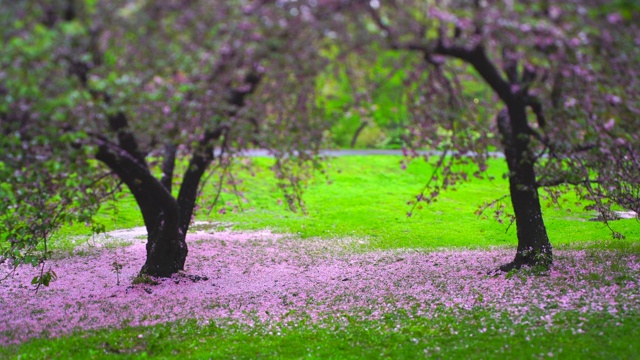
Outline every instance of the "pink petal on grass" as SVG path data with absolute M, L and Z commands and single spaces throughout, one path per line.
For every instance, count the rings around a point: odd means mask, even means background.
M 577 309 L 587 312 L 604 311 L 621 316 L 619 310 L 640 310 L 638 291 L 640 267 L 638 257 L 633 255 L 603 254 L 600 260 L 581 251 L 556 251 L 555 267 L 546 276 L 530 278 L 523 282 L 518 276 L 485 276 L 489 270 L 512 259 L 514 249 L 472 250 L 452 250 L 429 252 L 403 251 L 384 251 L 353 253 L 350 249 L 363 239 L 304 240 L 263 232 L 220 232 L 213 234 L 192 234 L 188 236 L 190 250 L 185 272 L 191 275 L 207 276 L 207 280 L 181 275 L 159 280 L 159 285 L 129 285 L 144 261 L 144 241 L 119 249 L 102 249 L 49 262 L 60 278 L 35 295 L 28 284 L 38 269 L 20 266 L 16 275 L 0 282 L 0 345 L 20 342 L 46 331 L 54 337 L 79 329 L 147 325 L 184 319 L 197 319 L 204 323 L 221 320 L 250 324 L 256 321 L 297 321 L 303 318 L 319 322 L 343 313 L 362 319 L 375 319 L 402 309 L 414 316 L 433 317 L 445 310 L 460 314 L 478 307 L 508 312 L 514 322 L 524 321 L 532 311 L 541 312 L 547 327 L 552 325 L 554 315 L 561 311 Z M 613 260 L 625 265 L 626 283 L 594 286 L 591 274 L 602 274 L 602 278 L 617 276 L 610 265 Z M 112 265 L 115 258 L 122 266 L 119 285 Z M 0 278 L 7 272 L 3 267 Z

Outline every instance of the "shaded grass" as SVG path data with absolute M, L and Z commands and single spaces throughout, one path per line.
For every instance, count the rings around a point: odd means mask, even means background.
M 57 339 L 35 339 L 21 345 L 6 348 L 6 358 L 37 359 L 61 358 L 78 359 L 127 358 L 230 358 L 245 359 L 268 358 L 314 358 L 337 359 L 382 358 L 463 358 L 467 359 L 538 358 L 550 358 L 629 359 L 637 357 L 640 350 L 637 339 L 640 334 L 640 314 L 629 314 L 621 320 L 606 313 L 584 314 L 568 312 L 557 315 L 553 320 L 553 325 L 545 327 L 533 317 L 530 324 L 514 324 L 505 314 L 480 309 L 463 316 L 442 315 L 434 318 L 415 317 L 407 313 L 389 314 L 381 320 L 361 320 L 339 315 L 323 323 L 300 322 L 296 323 L 258 323 L 251 325 L 225 324 L 224 320 L 201 326 L 192 320 L 146 327 L 127 327 L 120 329 L 80 333 Z

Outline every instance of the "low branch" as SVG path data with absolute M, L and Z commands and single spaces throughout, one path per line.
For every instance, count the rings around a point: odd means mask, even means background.
M 598 145 L 596 144 L 581 144 L 583 145 L 578 145 L 574 146 L 571 150 L 571 153 L 578 153 L 587 151 L 592 150 L 598 148 Z
M 101 136 L 94 136 L 93 138 L 95 143 L 98 147 L 95 157 L 109 167 L 128 187 L 135 198 L 140 208 L 146 225 L 149 232 L 153 231 L 159 212 L 164 212 L 165 219 L 177 219 L 178 215 L 178 204 L 167 190 L 151 173 L 146 165 L 141 163 L 127 151 L 112 142 Z
M 356 143 L 359 136 L 364 129 L 369 123 L 369 122 L 365 120 L 364 122 L 363 120 L 356 130 L 353 135 L 350 144 L 351 149 L 355 148 Z
M 501 202 L 505 199 L 510 197 L 509 193 L 508 195 L 504 195 L 499 198 L 495 199 L 494 200 L 490 202 L 486 202 L 477 209 L 475 213 L 478 217 L 482 216 L 487 209 L 492 207 Z
M 255 89 L 262 78 L 262 75 L 254 71 L 253 71 L 246 75 L 244 79 L 243 86 L 236 88 L 232 89 L 227 97 L 226 102 L 237 107 L 238 108 L 242 108 L 245 104 L 246 97 L 255 91 Z M 232 113 L 227 115 L 233 115 Z
M 539 188 L 544 187 L 552 187 L 564 185 L 572 185 L 576 186 L 578 185 L 597 184 L 601 184 L 601 181 L 592 179 L 578 180 L 565 179 L 561 178 L 554 179 L 550 179 L 538 181 L 535 186 Z
M 497 68 L 488 57 L 484 48 L 481 44 L 477 44 L 473 48 L 469 49 L 459 46 L 444 45 L 443 42 L 439 42 L 438 46 L 435 50 L 437 54 L 453 57 L 457 58 L 471 64 L 478 73 L 491 87 L 497 94 L 503 102 L 507 104 L 512 102 L 513 93 L 509 84 L 502 76 Z

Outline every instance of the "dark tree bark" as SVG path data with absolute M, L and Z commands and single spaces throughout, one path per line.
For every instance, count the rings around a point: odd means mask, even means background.
M 186 232 L 181 231 L 180 225 L 180 213 L 178 203 L 163 184 L 151 174 L 146 164 L 141 163 L 133 156 L 119 145 L 113 143 L 103 138 L 97 138 L 98 148 L 96 158 L 104 163 L 115 172 L 126 185 L 134 196 L 142 214 L 148 234 L 148 239 L 146 247 L 147 253 L 146 261 L 141 270 L 141 274 L 164 277 L 168 277 L 172 274 L 184 269 L 184 265 L 188 251 L 185 239 Z
M 139 274 L 160 277 L 168 277 L 177 272 L 183 270 L 188 251 L 185 239 L 188 230 L 198 194 L 198 188 L 202 177 L 208 166 L 213 160 L 213 142 L 221 137 L 226 132 L 226 127 L 220 127 L 209 133 L 201 140 L 199 149 L 194 155 L 185 174 L 177 200 L 171 194 L 167 173 L 163 173 L 163 179 L 158 179 L 153 176 L 146 164 L 142 163 L 122 147 L 103 138 L 97 138 L 98 150 L 95 157 L 111 168 L 128 187 L 134 196 L 143 216 L 148 235 L 146 261 Z M 165 170 L 172 168 L 165 157 Z M 175 152 L 171 151 L 166 155 L 171 158 Z
M 538 194 L 538 189 L 534 165 L 535 159 L 531 152 L 530 136 L 537 135 L 529 126 L 527 116 L 527 107 L 531 107 L 536 116 L 536 120 L 541 127 L 546 124 L 541 104 L 528 96 L 528 86 L 536 74 L 528 70 L 518 75 L 518 64 L 506 57 L 502 71 L 488 56 L 482 44 L 470 46 L 460 46 L 452 44 L 443 36 L 431 43 L 401 43 L 394 37 L 395 31 L 385 24 L 375 10 L 369 7 L 369 11 L 375 23 L 390 34 L 389 39 L 391 48 L 396 49 L 421 52 L 427 62 L 435 54 L 459 59 L 471 65 L 498 96 L 506 106 L 497 117 L 500 133 L 509 170 L 510 193 L 516 220 L 518 243 L 516 255 L 513 261 L 500 267 L 503 272 L 526 265 L 536 265 L 549 266 L 552 261 L 552 249 L 543 220 Z
M 95 157 L 111 168 L 124 182 L 134 196 L 143 216 L 148 235 L 147 247 L 147 259 L 140 273 L 149 275 L 166 277 L 180 270 L 184 270 L 184 265 L 187 254 L 187 246 L 185 240 L 185 233 L 179 229 L 179 208 L 177 202 L 158 180 L 152 176 L 150 172 L 113 144 L 102 142 Z
M 162 166 L 162 173 L 161 182 L 170 194 L 172 190 L 172 183 L 174 174 L 177 148 L 173 143 L 166 143 L 164 149 L 164 156 Z
M 458 58 L 472 65 L 479 74 L 492 88 L 506 106 L 498 115 L 497 120 L 509 171 L 509 182 L 511 199 L 516 221 L 518 244 L 516 255 L 513 261 L 500 267 L 503 272 L 526 265 L 539 265 L 547 267 L 552 263 L 552 249 L 543 220 L 534 165 L 536 160 L 531 153 L 530 138 L 534 133 L 529 125 L 526 110 L 528 106 L 532 108 L 541 127 L 545 125 L 541 104 L 527 97 L 526 78 L 532 75 L 525 72 L 519 79 L 514 64 L 506 63 L 504 71 L 509 76 L 506 80 L 487 55 L 481 44 L 471 48 L 448 46 L 440 41 L 435 48 L 434 53 Z
M 501 270 L 506 271 L 526 265 L 536 265 L 549 266 L 552 261 L 552 247 L 548 238 L 542 215 L 533 160 L 529 147 L 529 138 L 530 134 L 526 132 L 526 117 L 525 107 L 521 104 L 511 104 L 510 108 L 501 110 L 497 117 L 498 126 L 502 139 L 505 157 L 508 163 L 511 200 L 515 215 L 518 241 L 516 256 L 512 262 L 501 266 Z
M 186 235 L 197 199 L 200 181 L 209 164 L 214 160 L 213 149 L 214 151 L 213 141 L 217 140 L 227 132 L 228 128 L 224 125 L 217 128 L 213 131 L 206 132 L 204 136 L 199 142 L 195 149 L 187 169 L 184 175 L 177 200 L 180 211 L 180 217 L 179 227 Z
M 227 128 L 222 126 L 213 131 L 207 132 L 198 145 L 183 180 L 178 198 L 174 198 L 171 193 L 171 180 L 175 163 L 175 146 L 167 146 L 163 166 L 163 174 L 161 180 L 153 176 L 139 148 L 133 133 L 129 132 L 126 116 L 121 112 L 109 118 L 110 129 L 117 134 L 118 144 L 114 143 L 101 136 L 96 136 L 95 141 L 98 146 L 96 158 L 108 166 L 128 187 L 136 200 L 142 214 L 148 235 L 146 261 L 139 274 L 160 277 L 169 277 L 173 274 L 184 269 L 188 248 L 185 240 L 198 193 L 197 192 L 201 178 L 209 164 L 213 161 L 213 143 L 224 135 Z
M 141 211 L 148 235 L 146 261 L 139 274 L 157 277 L 169 277 L 173 274 L 183 270 L 188 252 L 186 237 L 196 203 L 201 180 L 208 167 L 214 160 L 214 143 L 228 133 L 228 126 L 222 125 L 204 133 L 194 148 L 188 167 L 183 177 L 177 198 L 172 195 L 172 182 L 174 174 L 177 147 L 170 143 L 165 145 L 161 179 L 154 177 L 139 146 L 134 134 L 130 131 L 126 115 L 122 111 L 108 117 L 109 128 L 116 136 L 117 144 L 100 135 L 95 135 L 94 140 L 98 148 L 96 159 L 107 165 L 127 186 L 133 195 Z M 241 107 L 245 105 L 245 98 L 253 92 L 262 76 L 250 73 L 245 79 L 246 86 L 241 89 L 231 88 L 227 99 L 228 103 L 237 107 L 226 114 L 231 117 Z

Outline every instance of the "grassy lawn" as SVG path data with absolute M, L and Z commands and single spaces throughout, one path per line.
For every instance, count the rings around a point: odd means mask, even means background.
M 417 160 L 411 163 L 406 170 L 401 170 L 398 156 L 349 156 L 332 159 L 328 181 L 320 177 L 310 183 L 304 195 L 308 215 L 293 213 L 288 210 L 268 168 L 273 160 L 256 157 L 253 175 L 243 172 L 238 187 L 246 199 L 240 200 L 233 194 L 223 194 L 221 204 L 211 211 L 203 208 L 197 216 L 197 220 L 219 222 L 240 230 L 270 229 L 277 232 L 295 234 L 302 238 L 358 237 L 367 239 L 365 250 L 405 248 L 429 249 L 458 247 L 481 248 L 492 246 L 516 245 L 515 228 L 493 220 L 491 208 L 485 212 L 487 219 L 482 219 L 473 213 L 485 202 L 490 202 L 508 194 L 508 182 L 501 177 L 507 171 L 503 159 L 493 159 L 488 173 L 494 180 L 474 180 L 442 193 L 437 202 L 414 211 L 411 217 L 405 216 L 411 208 L 406 202 L 416 199 L 432 169 L 426 162 Z M 611 231 L 601 223 L 589 221 L 596 213 L 584 211 L 571 193 L 563 199 L 562 208 L 542 200 L 545 223 L 553 245 L 563 245 L 590 242 L 616 246 L 614 243 L 601 241 L 611 239 Z M 98 217 L 108 230 L 141 226 L 143 222 L 133 198 L 126 193 L 121 193 L 117 204 L 108 203 Z M 635 220 L 610 222 L 614 230 L 621 232 L 632 242 L 640 238 L 640 226 Z M 53 246 L 62 249 L 73 245 L 66 241 L 71 235 L 88 234 L 89 230 L 79 224 L 62 230 Z M 217 184 L 208 184 L 204 190 L 204 198 L 211 198 Z
M 506 317 L 500 317 L 498 312 L 477 311 L 466 316 L 442 316 L 436 319 L 414 318 L 407 314 L 395 314 L 378 321 L 351 321 L 347 318 L 338 318 L 329 323 L 267 324 L 250 327 L 215 323 L 200 325 L 192 321 L 144 327 L 119 329 L 77 334 L 59 339 L 36 339 L 11 352 L 15 357 L 19 352 L 21 359 L 65 358 L 90 359 L 115 358 L 217 358 L 221 359 L 294 358 L 356 359 L 367 358 L 393 358 L 410 359 L 419 358 L 468 359 L 543 358 L 626 359 L 637 358 L 639 349 L 637 340 L 640 335 L 640 316 L 629 316 L 621 322 L 608 316 L 567 313 L 557 319 L 558 324 L 548 329 L 514 324 Z
M 285 207 L 276 205 L 281 197 L 276 187 L 269 181 L 268 170 L 263 170 L 265 174 L 258 173 L 256 177 L 245 178 L 242 187 L 250 202 L 243 205 L 245 212 L 213 216 L 214 220 L 231 222 L 239 229 L 255 229 L 270 228 L 276 231 L 298 234 L 301 238 L 320 237 L 367 237 L 370 249 L 462 247 L 478 247 L 516 245 L 515 226 L 511 228 L 492 219 L 491 209 L 486 211 L 487 220 L 480 219 L 473 213 L 485 202 L 491 202 L 508 193 L 508 182 L 501 176 L 507 171 L 503 159 L 492 160 L 489 173 L 495 180 L 475 180 L 462 184 L 454 190 L 444 192 L 436 203 L 415 211 L 410 218 L 405 215 L 411 208 L 408 204 L 421 190 L 427 178 L 431 173 L 430 166 L 426 162 L 417 160 L 411 163 L 406 171 L 400 168 L 400 157 L 388 156 L 351 156 L 334 159 L 330 185 L 325 181 L 317 181 L 310 186 L 305 195 L 309 216 L 301 216 L 288 212 Z M 600 223 L 587 221 L 596 214 L 582 211 L 582 206 L 576 205 L 575 197 L 567 194 L 560 209 L 547 201 L 543 201 L 543 210 L 548 233 L 554 245 L 603 240 L 612 238 L 610 230 Z M 622 232 L 632 239 L 640 239 L 640 226 L 634 221 L 611 222 L 615 230 Z M 233 202 L 233 197 L 226 197 L 226 201 Z M 263 159 L 261 163 L 268 164 L 269 160 Z
M 559 311 L 549 320 L 542 311 L 532 311 L 516 322 L 505 311 L 490 305 L 469 309 L 437 309 L 434 316 L 426 317 L 410 310 L 386 313 L 375 320 L 338 312 L 331 317 L 316 321 L 301 314 L 295 321 L 269 321 L 257 320 L 249 325 L 222 318 L 205 323 L 188 320 L 143 327 L 127 327 L 79 332 L 59 338 L 42 337 L 0 349 L 0 358 L 40 359 L 45 358 L 329 358 L 577 358 L 640 358 L 640 314 L 636 303 L 620 315 L 604 311 Z M 398 156 L 351 156 L 334 159 L 329 178 L 331 183 L 319 178 L 310 184 L 305 195 L 308 215 L 292 214 L 282 204 L 280 194 L 267 169 L 270 159 L 254 159 L 258 166 L 253 177 L 245 173 L 239 186 L 247 200 L 239 202 L 244 211 L 235 211 L 238 202 L 235 196 L 225 193 L 222 203 L 208 215 L 203 211 L 197 219 L 219 222 L 221 226 L 241 230 L 270 229 L 275 232 L 294 234 L 303 242 L 324 239 L 354 238 L 354 252 L 361 253 L 394 249 L 414 249 L 425 251 L 440 249 L 486 249 L 506 246 L 516 248 L 515 227 L 509 229 L 491 218 L 483 220 L 473 213 L 484 202 L 501 197 L 507 190 L 503 160 L 492 161 L 490 171 L 496 180 L 475 180 L 443 194 L 438 202 L 406 216 L 410 206 L 406 204 L 418 194 L 430 172 L 429 165 L 418 161 L 401 171 Z M 572 251 L 586 249 L 588 254 L 611 250 L 613 254 L 640 254 L 640 226 L 636 220 L 614 221 L 611 225 L 626 236 L 626 240 L 611 240 L 611 231 L 600 223 L 587 220 L 595 215 L 584 211 L 569 194 L 561 209 L 543 202 L 545 220 L 551 241 L 557 248 Z M 108 230 L 143 225 L 136 206 L 130 197 L 123 194 L 116 206 L 106 206 L 100 216 Z M 58 251 L 68 251 L 76 243 L 70 239 L 86 231 L 81 225 L 64 228 L 53 247 Z M 585 287 L 617 286 L 597 274 L 586 274 Z M 538 281 L 537 277 L 525 273 L 515 275 L 514 280 L 527 284 Z M 613 262 L 609 265 L 625 275 L 624 265 Z M 620 284 L 638 283 L 638 278 L 621 280 Z M 205 189 L 205 196 L 211 196 L 213 185 Z

